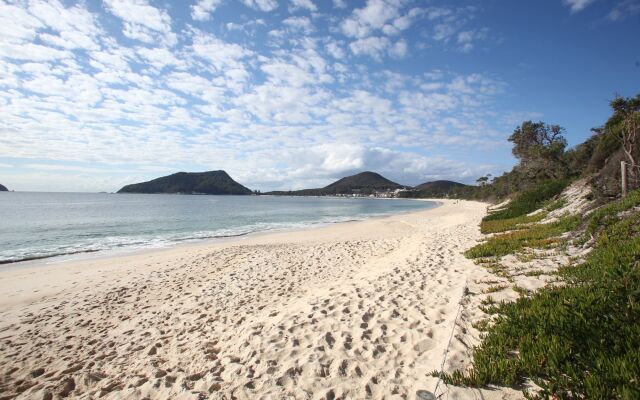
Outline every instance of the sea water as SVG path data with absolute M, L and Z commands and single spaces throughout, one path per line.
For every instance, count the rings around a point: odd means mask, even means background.
M 139 194 L 0 192 L 0 264 L 79 253 L 124 249 L 163 247 L 182 242 L 244 235 L 255 232 L 297 229 L 338 222 L 357 220 L 424 209 L 436 206 L 434 202 L 396 199 L 347 198 L 325 197 L 170 195 L 162 194 Z

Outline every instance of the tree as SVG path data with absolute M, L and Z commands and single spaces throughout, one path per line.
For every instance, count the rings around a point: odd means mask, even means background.
M 563 135 L 565 130 L 558 125 L 549 125 L 541 122 L 524 121 L 513 133 L 508 139 L 513 145 L 512 153 L 520 162 L 518 168 L 534 181 L 541 179 L 551 179 L 563 177 L 567 172 L 564 166 L 564 154 L 567 142 Z
M 490 173 L 485 176 L 483 176 L 479 177 L 476 181 L 479 185 L 479 186 L 483 187 L 487 185 L 492 176 Z
M 639 151 L 638 146 L 640 124 L 640 94 L 634 98 L 628 98 L 616 97 L 610 104 L 615 113 L 610 121 L 608 128 L 616 130 L 624 152 L 627 159 L 632 166 L 636 166 L 636 156 Z
M 541 122 L 524 121 L 520 127 L 516 128 L 508 140 L 514 144 L 512 151 L 513 155 L 520 160 L 523 164 L 540 159 L 554 160 L 556 161 L 561 159 L 567 146 L 567 142 L 563 135 L 565 130 L 558 125 L 549 125 Z

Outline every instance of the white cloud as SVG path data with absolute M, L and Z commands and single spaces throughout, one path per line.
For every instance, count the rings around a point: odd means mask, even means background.
M 563 0 L 564 4 L 570 7 L 571 12 L 574 13 L 578 12 L 584 9 L 596 0 Z
M 612 21 L 617 21 L 640 13 L 640 0 L 622 0 L 608 13 L 607 18 Z
M 191 6 L 191 15 L 192 19 L 199 21 L 208 21 L 211 17 L 211 15 L 215 10 L 222 2 L 222 0 L 199 0 L 197 3 Z
M 71 58 L 74 56 L 69 51 L 63 50 L 59 50 L 49 47 L 31 43 L 22 44 L 18 45 L 10 43 L 0 43 L 0 57 L 19 60 L 40 61 L 57 60 L 67 58 Z
M 3 42 L 20 43 L 26 40 L 31 40 L 35 38 L 37 30 L 45 25 L 37 18 L 24 9 L 4 2 L 0 2 L 0 36 Z
M 330 41 L 326 46 L 327 52 L 333 57 L 339 60 L 341 60 L 345 57 L 345 53 L 340 44 L 334 41 Z
M 342 9 L 347 7 L 345 0 L 333 0 L 333 3 L 334 7 Z
M 237 91 L 241 89 L 249 76 L 244 60 L 253 55 L 253 52 L 240 45 L 226 42 L 212 35 L 198 31 L 194 31 L 192 41 L 191 50 L 196 61 L 199 59 L 205 61 L 199 65 L 217 76 L 217 81 L 232 90 Z
M 293 10 L 304 8 L 310 11 L 317 11 L 317 7 L 316 6 L 313 2 L 312 0 L 290 0 L 290 3 Z
M 251 8 L 266 12 L 274 11 L 278 6 L 278 0 L 242 0 L 245 5 Z
M 381 36 L 371 36 L 362 39 L 358 39 L 350 43 L 349 47 L 353 53 L 358 56 L 366 55 L 371 57 L 378 61 L 380 61 L 384 55 L 389 55 L 395 58 L 401 58 L 405 57 L 408 51 L 408 43 L 403 39 L 393 43 L 387 37 Z
M 179 66 L 185 64 L 177 58 L 171 51 L 165 48 L 138 48 L 137 53 L 145 59 L 149 64 L 158 69 L 161 69 L 168 66 Z
M 127 37 L 147 43 L 154 43 L 159 36 L 168 45 L 174 45 L 177 40 L 176 36 L 171 29 L 171 19 L 168 13 L 150 5 L 147 0 L 104 0 L 106 6 L 109 11 L 123 21 L 124 25 L 123 34 Z
M 355 9 L 350 17 L 343 21 L 341 25 L 342 32 L 349 37 L 358 38 L 363 38 L 372 34 L 375 30 L 382 29 L 388 21 L 395 18 L 399 15 L 400 1 L 378 0 L 368 0 L 365 7 L 360 9 Z
M 77 6 L 66 8 L 57 1 L 44 2 L 40 1 L 31 1 L 23 8 L 2 3 L 0 5 L 0 56 L 14 59 L 40 61 L 62 59 L 71 59 L 73 55 L 67 50 L 82 49 L 98 49 L 97 38 L 103 31 L 96 23 L 93 16 L 84 8 Z M 38 38 L 43 44 L 33 42 Z
M 401 58 L 405 57 L 408 51 L 408 46 L 406 41 L 402 39 L 398 41 L 390 48 L 389 52 L 391 56 L 397 58 Z
M 368 0 L 363 8 L 355 9 L 348 18 L 343 21 L 340 25 L 341 32 L 345 35 L 354 39 L 349 46 L 352 52 L 357 55 L 368 55 L 379 61 L 386 55 L 396 58 L 402 58 L 407 54 L 408 46 L 406 39 L 392 41 L 392 37 L 399 35 L 410 27 L 416 19 L 426 14 L 426 10 L 421 8 L 413 8 L 408 11 L 404 10 L 406 2 L 399 0 Z
M 352 52 L 356 55 L 367 55 L 377 60 L 380 60 L 382 56 L 388 49 L 390 45 L 390 41 L 385 37 L 380 37 L 372 36 L 365 38 L 356 40 L 351 42 L 349 46 Z
M 160 32 L 165 32 L 170 30 L 171 19 L 166 11 L 158 9 L 152 6 L 145 0 L 104 0 L 110 12 L 117 16 L 127 23 L 141 25 L 152 30 Z
M 299 30 L 307 34 L 308 34 L 314 31 L 314 27 L 311 21 L 308 17 L 289 17 L 283 21 L 283 24 L 287 26 L 296 30 Z
M 157 160 L 162 159 L 165 170 L 186 169 L 190 170 L 225 169 L 243 182 L 260 189 L 303 187 L 325 184 L 343 175 L 365 169 L 377 170 L 405 183 L 415 183 L 448 167 L 451 178 L 468 175 L 466 164 L 446 160 L 444 146 L 455 146 L 457 152 L 474 151 L 500 137 L 489 111 L 501 85 L 481 74 L 459 75 L 441 71 L 414 75 L 401 69 L 386 71 L 384 63 L 374 63 L 350 55 L 405 58 L 413 46 L 399 33 L 412 27 L 421 15 L 433 24 L 461 20 L 462 11 L 407 9 L 404 1 L 370 1 L 359 11 L 349 12 L 347 18 L 356 21 L 355 34 L 346 39 L 339 20 L 329 21 L 338 37 L 325 35 L 325 23 L 318 17 L 277 15 L 280 40 L 269 40 L 267 49 L 261 45 L 266 22 L 242 17 L 232 22 L 215 20 L 221 30 L 211 30 L 210 24 L 196 24 L 204 30 L 171 19 L 175 4 L 164 11 L 157 2 L 108 0 L 102 13 L 90 13 L 82 2 L 77 5 L 37 0 L 7 4 L 0 2 L 0 148 L 0 156 L 6 155 L 41 166 L 25 179 L 37 186 L 50 179 L 78 179 L 76 189 L 110 190 L 150 171 L 158 172 Z M 441 41 L 457 47 L 477 41 L 477 31 L 460 24 Z M 193 2 L 193 7 L 183 9 L 195 19 L 210 17 L 215 2 Z M 276 9 L 277 1 L 244 1 L 257 10 Z M 125 163 L 132 172 L 113 178 L 109 173 Z M 79 165 L 101 165 L 96 171 L 83 170 Z M 91 172 L 104 178 L 88 185 Z M 61 164 L 56 169 L 44 164 Z M 391 9 L 391 16 L 379 12 Z
M 467 53 L 474 49 L 477 43 L 488 39 L 489 35 L 489 31 L 486 27 L 468 28 L 469 22 L 475 18 L 476 7 L 470 7 L 450 8 L 438 7 L 431 7 L 423 10 L 419 10 L 419 14 L 425 16 L 432 24 L 430 29 L 426 37 L 448 48 Z M 424 48 L 424 43 L 420 45 Z
M 343 142 L 344 143 L 321 144 L 304 148 L 292 148 L 278 156 L 292 161 L 291 167 L 285 171 L 278 171 L 280 178 L 273 177 L 269 184 L 283 190 L 322 187 L 342 177 L 367 170 L 377 171 L 385 176 L 402 184 L 413 185 L 437 179 L 460 179 L 477 176 L 476 171 L 460 162 L 454 162 L 441 157 L 427 156 L 412 152 L 400 152 L 376 146 L 365 146 L 357 143 Z M 260 181 L 266 180 L 262 170 L 260 174 L 250 175 L 245 178 L 251 182 L 256 182 L 251 186 L 260 187 Z
M 469 52 L 473 49 L 476 42 L 486 39 L 488 33 L 486 29 L 482 29 L 478 30 L 471 30 L 458 32 L 457 37 L 457 42 L 459 46 L 459 50 L 463 52 Z

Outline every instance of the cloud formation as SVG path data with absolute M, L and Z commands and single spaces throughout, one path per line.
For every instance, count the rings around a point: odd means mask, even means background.
M 563 0 L 564 4 L 565 4 L 570 7 L 571 12 L 574 13 L 581 11 L 594 2 L 596 0 Z
M 409 185 L 440 178 L 470 179 L 489 166 L 473 167 L 461 157 L 447 157 L 447 149 L 476 151 L 478 147 L 500 146 L 504 125 L 492 110 L 492 104 L 505 87 L 500 79 L 486 74 L 436 70 L 398 71 L 394 64 L 410 58 L 418 43 L 402 33 L 411 29 L 424 29 L 430 45 L 441 44 L 444 50 L 471 52 L 484 31 L 467 26 L 469 9 L 441 7 L 421 8 L 418 3 L 395 0 L 368 0 L 361 9 L 345 10 L 346 2 L 334 1 L 333 5 L 344 14 L 342 18 L 324 15 L 318 4 L 309 0 L 291 0 L 287 9 L 274 0 L 242 0 L 242 4 L 213 0 L 200 0 L 184 6 L 181 13 L 146 0 L 104 0 L 101 6 L 34 0 L 0 4 L 0 162 L 15 167 L 14 178 L 32 185 L 21 189 L 46 188 L 74 181 L 81 190 L 114 190 L 123 184 L 177 170 L 223 169 L 248 186 L 262 190 L 322 186 L 339 177 L 365 169 L 376 170 Z M 224 7 L 242 7 L 246 12 L 283 14 L 265 16 L 268 20 L 217 21 Z

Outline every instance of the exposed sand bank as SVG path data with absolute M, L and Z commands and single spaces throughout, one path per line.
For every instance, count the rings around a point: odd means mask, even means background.
M 134 255 L 24 268 L 0 269 L 0 395 L 21 398 L 153 398 L 324 399 L 341 398 L 414 398 L 418 389 L 433 390 L 437 381 L 427 373 L 440 368 L 466 282 L 486 278 L 487 273 L 460 254 L 480 239 L 478 224 L 486 209 L 486 203 L 445 201 L 436 209 L 366 221 L 340 224 L 311 230 L 263 235 L 215 244 L 198 244 Z M 518 393 L 508 390 L 443 389 L 450 398 L 522 398 Z M 453 339 L 445 368 L 465 365 L 473 340 Z

